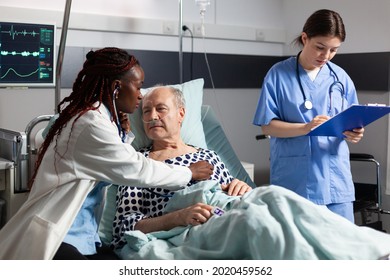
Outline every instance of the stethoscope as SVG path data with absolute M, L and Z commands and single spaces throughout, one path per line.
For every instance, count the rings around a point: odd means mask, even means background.
M 118 92 L 118 91 L 120 88 L 120 86 L 116 86 L 114 91 L 113 94 L 113 98 L 112 96 L 114 111 L 116 119 L 116 125 L 118 129 L 118 132 L 122 142 L 124 143 L 126 138 L 126 131 L 121 127 L 117 111 L 115 101 L 116 98 L 115 97 Z
M 335 86 L 339 85 L 341 89 L 342 105 L 342 110 L 344 110 L 344 98 L 345 94 L 344 85 L 340 82 L 338 77 L 336 73 L 329 64 L 330 63 L 326 63 L 326 64 L 330 71 L 334 76 L 335 77 L 335 81 L 330 85 L 329 89 L 330 107 L 329 111 L 331 112 L 332 100 L 332 88 Z M 305 109 L 310 110 L 314 107 L 312 101 L 307 98 L 302 85 L 299 73 L 299 56 L 302 52 L 299 52 L 296 58 L 296 74 L 300 89 L 301 92 L 304 100 L 304 105 Z

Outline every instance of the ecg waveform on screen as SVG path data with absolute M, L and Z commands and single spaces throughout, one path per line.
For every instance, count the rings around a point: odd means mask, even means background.
M 24 51 L 20 52 L 14 51 L 2 51 L 1 50 L 0 55 L 4 56 L 11 55 L 16 56 L 14 55 L 29 56 L 33 56 L 35 57 L 40 55 L 40 52 L 34 52 Z
M 15 69 L 11 68 L 9 68 L 4 75 L 0 77 L 2 79 L 7 76 L 10 72 L 14 72 L 17 76 L 22 77 L 27 77 L 31 76 L 35 74 L 39 71 L 39 68 L 38 68 L 34 71 L 30 73 L 26 74 L 22 74 L 18 73 Z
M 24 35 L 22 36 L 27 36 L 29 35 L 34 37 L 39 35 L 39 32 L 35 32 L 34 30 L 30 31 L 28 31 L 25 29 L 20 31 L 14 30 L 14 25 L 11 25 L 10 30 L 1 31 L 1 33 L 8 34 L 12 37 L 12 40 L 15 40 L 15 36 Z

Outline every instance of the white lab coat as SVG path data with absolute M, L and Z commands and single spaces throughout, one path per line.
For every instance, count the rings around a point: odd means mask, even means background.
M 57 142 L 54 140 L 47 150 L 40 167 L 28 199 L 21 208 L 14 216 L 0 231 L 0 259 L 52 259 L 54 255 L 72 224 L 87 195 L 99 180 L 120 185 L 132 185 L 154 187 L 162 187 L 174 190 L 184 186 L 191 180 L 192 174 L 188 168 L 180 166 L 169 166 L 163 163 L 151 160 L 136 152 L 130 144 L 121 142 L 116 125 L 110 119 L 110 115 L 107 109 L 102 105 L 99 110 L 89 111 L 77 120 L 72 128 L 73 120 L 71 120 L 63 130 Z M 57 154 L 53 146 L 57 145 Z

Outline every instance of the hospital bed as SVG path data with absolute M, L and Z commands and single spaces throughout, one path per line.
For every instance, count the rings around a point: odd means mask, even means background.
M 243 205 L 250 205 L 249 212 L 229 216 L 226 224 L 219 224 L 215 219 L 197 229 L 189 227 L 177 227 L 168 231 L 164 231 L 145 234 L 139 231 L 129 231 L 126 237 L 127 244 L 116 252 L 121 259 L 211 259 L 228 258 L 239 259 L 248 257 L 248 252 L 258 250 L 248 258 L 259 259 L 367 259 L 382 257 L 386 255 L 390 246 L 390 238 L 375 230 L 368 230 L 358 227 L 320 206 L 315 206 L 309 201 L 292 193 L 282 187 L 257 187 L 244 168 L 229 142 L 218 119 L 212 107 L 192 100 L 193 96 L 186 100 L 190 107 L 187 110 L 185 119 L 190 120 L 192 135 L 186 135 L 186 125 L 183 121 L 182 137 L 190 137 L 184 142 L 192 141 L 201 145 L 201 140 L 192 138 L 199 132 L 196 122 L 200 121 L 206 146 L 217 153 L 230 171 L 232 176 L 245 181 L 256 190 L 265 192 L 254 192 L 242 200 Z M 115 211 L 117 186 L 111 184 L 108 188 L 103 212 L 99 228 L 99 234 L 103 243 L 110 244 L 112 237 L 112 228 Z M 192 205 L 194 200 L 203 189 L 194 189 L 195 184 L 190 188 L 186 188 L 181 197 L 173 196 L 167 205 L 167 211 L 184 208 L 181 203 Z M 131 120 L 132 126 L 136 132 L 139 128 L 136 119 L 138 113 L 134 113 Z M 199 107 L 200 120 L 193 117 L 192 105 Z M 199 182 L 203 187 L 212 189 L 215 185 L 209 181 Z M 224 199 L 215 192 L 212 196 L 216 202 Z M 202 249 L 205 243 L 212 244 L 211 248 L 206 245 L 206 249 Z M 137 142 L 133 146 L 139 146 L 146 145 Z M 344 236 L 336 237 L 341 231 Z M 361 251 L 355 250 L 358 245 Z M 222 209 L 229 211 L 228 207 Z M 231 213 L 238 209 L 234 208 Z M 361 244 L 371 244 L 366 246 Z
M 257 187 L 253 181 L 236 154 L 227 137 L 220 122 L 219 121 L 214 110 L 211 106 L 202 104 L 204 79 L 197 79 L 178 85 L 172 85 L 179 87 L 183 92 L 186 102 L 186 115 L 182 127 L 182 136 L 183 140 L 196 146 L 206 147 L 216 152 L 229 170 L 232 176 L 245 182 L 252 187 Z M 106 200 L 100 224 L 99 233 L 103 242 L 107 244 L 111 241 L 112 233 L 112 223 L 115 213 L 115 205 L 116 185 L 108 187 Z M 135 112 L 130 118 L 132 129 L 137 137 L 133 146 L 137 149 L 149 144 L 143 131 L 142 126 L 143 126 L 139 112 Z
M 227 196 L 218 190 L 220 184 L 210 181 L 204 181 L 176 193 L 167 204 L 166 211 L 173 211 L 192 205 L 199 197 L 210 199 L 202 202 L 230 211 L 229 219 L 219 219 L 227 223 L 219 224 L 215 219 L 197 228 L 185 227 L 177 227 L 170 230 L 145 234 L 139 231 L 130 231 L 125 234 L 127 245 L 116 251 L 121 259 L 209 259 L 230 258 L 239 259 L 244 258 L 263 259 L 343 259 L 376 258 L 386 255 L 390 246 L 390 237 L 375 230 L 366 230 L 346 221 L 341 217 L 283 188 L 275 186 L 257 187 L 246 171 L 225 135 L 223 128 L 211 106 L 202 104 L 203 88 L 203 78 L 176 85 L 182 90 L 186 101 L 186 114 L 181 131 L 183 140 L 187 143 L 213 150 L 218 154 L 233 176 L 248 183 L 255 189 L 242 199 Z M 112 230 L 115 213 L 117 186 L 113 184 L 107 188 L 106 199 L 99 226 L 99 234 L 103 243 L 109 245 L 112 239 Z M 136 149 L 149 145 L 142 129 L 143 125 L 139 111 L 130 115 L 131 127 L 137 137 L 133 145 Z M 328 238 L 334 237 L 341 232 L 343 236 L 339 238 Z M 363 253 L 356 250 L 356 246 L 360 246 Z M 369 244 L 363 249 L 361 243 Z M 252 209 L 241 212 L 237 209 Z M 201 247 L 206 243 L 212 246 Z

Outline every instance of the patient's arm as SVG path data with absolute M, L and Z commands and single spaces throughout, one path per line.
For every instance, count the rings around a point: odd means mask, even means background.
M 244 182 L 240 180 L 237 179 L 233 179 L 231 183 L 227 184 L 222 184 L 221 186 L 222 190 L 227 192 L 229 194 L 227 195 L 234 196 L 243 195 L 243 194 L 252 190 L 252 188 Z
M 165 214 L 161 216 L 152 218 L 147 218 L 139 221 L 135 226 L 135 230 L 139 230 L 144 233 L 148 233 L 156 231 L 165 230 L 169 230 L 175 227 L 180 226 L 185 226 L 190 225 L 195 226 L 207 222 L 211 216 L 211 212 L 213 207 L 209 205 L 201 203 L 197 203 L 189 207 Z

